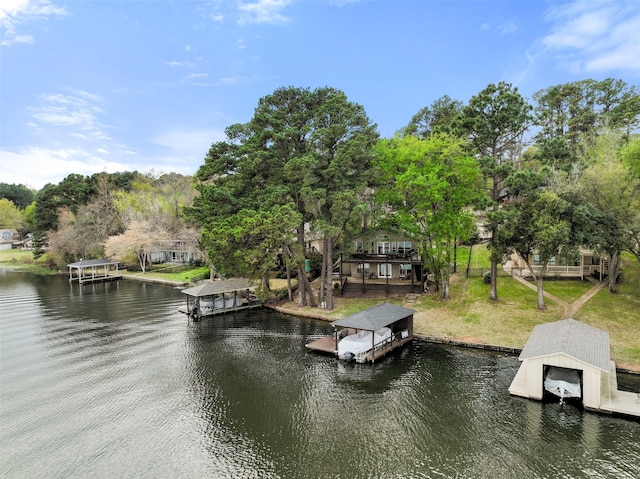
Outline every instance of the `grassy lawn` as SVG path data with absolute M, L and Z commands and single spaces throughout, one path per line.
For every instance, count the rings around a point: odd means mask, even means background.
M 576 313 L 575 318 L 609 332 L 610 336 L 612 358 L 617 360 L 621 367 L 640 367 L 640 264 L 632 255 L 623 255 L 621 264 L 624 273 L 618 282 L 618 294 L 611 294 L 606 287 L 589 301 Z
M 199 267 L 190 267 L 182 271 L 176 272 L 164 272 L 160 269 L 145 273 L 123 271 L 123 275 L 132 275 L 130 276 L 139 275 L 148 278 L 160 279 L 168 281 L 183 282 L 189 283 L 194 278 L 198 277 L 200 278 L 204 275 L 208 275 L 210 271 L 209 266 L 203 266 Z
M 327 319 L 339 319 L 384 302 L 406 306 L 418 310 L 414 317 L 415 333 L 450 339 L 519 348 L 523 347 L 535 326 L 542 323 L 558 320 L 563 314 L 563 307 L 550 299 L 546 299 L 546 310 L 537 310 L 536 292 L 509 277 L 500 277 L 498 281 L 499 300 L 495 302 L 489 300 L 489 286 L 480 278 L 465 278 L 463 272 L 452 276 L 451 297 L 450 301 L 442 301 L 437 293 L 423 294 L 414 304 L 406 304 L 403 298 L 379 298 L 351 299 L 335 298 L 335 310 L 323 312 Z M 640 263 L 630 255 L 623 257 L 624 274 L 620 281 L 618 294 L 612 295 L 605 288 L 583 306 L 574 318 L 609 332 L 612 358 L 621 367 L 640 371 Z M 545 281 L 545 290 L 571 304 L 594 286 L 590 282 L 559 280 Z M 309 313 L 323 311 L 313 308 L 300 308 L 294 303 L 285 303 L 285 307 Z
M 21 271 L 26 271 L 44 275 L 55 274 L 56 272 L 39 263 L 33 257 L 33 252 L 29 250 L 24 250 L 12 249 L 0 251 L 0 267 L 12 270 Z

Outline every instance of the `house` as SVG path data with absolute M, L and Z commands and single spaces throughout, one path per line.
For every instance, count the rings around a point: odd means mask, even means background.
M 380 230 L 371 235 L 356 238 L 353 243 L 352 253 L 341 253 L 340 258 L 338 276 L 339 274 L 342 295 L 377 293 L 381 295 L 398 294 L 409 292 L 422 292 L 422 259 L 415 252 L 414 244 L 404 236 Z
M 545 278 L 571 278 L 584 280 L 589 277 L 593 277 L 599 280 L 604 279 L 608 271 L 608 260 L 591 249 L 584 248 L 580 248 L 578 257 L 567 259 L 569 258 L 554 257 L 548 264 Z M 531 278 L 532 275 L 524 259 L 515 252 L 511 258 L 511 268 L 513 273 L 519 273 L 522 278 Z M 535 273 L 539 274 L 542 268 L 539 256 L 534 254 L 532 260 L 532 267 Z
M 156 251 L 150 254 L 150 259 L 152 263 L 163 263 L 192 264 L 205 261 L 202 253 L 197 247 L 197 243 L 191 238 L 177 238 L 167 242 Z
M 580 382 L 582 403 L 585 409 L 636 416 L 640 416 L 640 401 L 635 393 L 618 390 L 615 364 L 610 357 L 609 333 L 571 318 L 535 326 L 519 357 L 521 364 L 509 388 L 510 394 L 526 398 L 539 400 L 543 399 L 545 377 L 549 368 L 577 371 Z
M 17 230 L 13 229 L 6 228 L 4 229 L 0 229 L 0 250 L 5 250 L 12 249 L 14 242 L 18 242 L 21 238 Z

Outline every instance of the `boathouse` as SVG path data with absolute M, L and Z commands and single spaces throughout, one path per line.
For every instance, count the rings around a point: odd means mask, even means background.
M 180 310 L 196 320 L 202 317 L 235 311 L 254 308 L 262 306 L 261 302 L 251 293 L 249 281 L 244 278 L 208 281 L 196 286 L 181 291 L 186 295 L 186 310 Z
M 615 363 L 610 358 L 609 333 L 571 318 L 535 326 L 519 357 L 521 364 L 509 388 L 510 394 L 531 399 L 542 400 L 544 395 L 544 382 L 546 371 L 551 367 L 577 371 L 580 379 L 582 395 L 582 403 L 585 409 L 636 416 L 640 416 L 640 402 L 636 393 L 618 390 Z
M 74 263 L 68 264 L 69 272 L 69 283 L 76 282 L 80 284 L 118 280 L 123 276 L 119 273 L 119 263 L 116 261 L 112 261 L 105 259 L 94 259 L 90 260 L 84 260 Z
M 333 354 L 341 359 L 354 360 L 361 363 L 368 362 L 374 362 L 391 351 L 402 346 L 413 339 L 413 315 L 416 310 L 385 303 L 333 322 L 334 334 L 321 338 L 306 345 L 307 349 Z

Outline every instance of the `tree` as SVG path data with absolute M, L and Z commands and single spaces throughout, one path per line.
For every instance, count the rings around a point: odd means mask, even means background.
M 299 304 L 315 306 L 315 299 L 304 268 L 305 224 L 309 224 L 324 234 L 327 247 L 324 258 L 331 258 L 334 241 L 340 236 L 341 226 L 347 224 L 357 208 L 359 191 L 367 184 L 370 147 L 377 138 L 375 129 L 366 116 L 362 107 L 348 101 L 343 93 L 330 87 L 313 90 L 290 87 L 277 89 L 274 93 L 261 98 L 252 118 L 248 123 L 232 125 L 226 129 L 227 141 L 214 144 L 196 175 L 197 185 L 200 194 L 194 201 L 194 207 L 185 209 L 186 216 L 203 227 L 203 241 L 209 251 L 217 227 L 228 222 L 243 209 L 266 213 L 279 211 L 276 207 L 292 206 L 297 213 L 298 224 L 292 233 L 297 239 L 297 247 L 283 249 L 293 255 L 284 262 L 298 270 Z M 329 307 L 331 302 L 331 289 L 326 289 L 331 277 L 325 264 L 323 279 Z M 236 269 L 241 270 L 243 266 L 236 262 Z M 266 228 L 272 221 L 262 221 Z
M 456 130 L 456 122 L 463 108 L 463 103 L 457 100 L 453 100 L 447 94 L 432 103 L 430 107 L 425 107 L 418 111 L 412 118 L 410 122 L 404 129 L 404 134 L 416 136 L 422 138 L 427 138 L 433 133 L 448 133 L 455 134 Z
M 34 192 L 24 185 L 0 183 L 0 199 L 4 198 L 10 200 L 19 210 L 23 210 L 34 201 Z
M 128 227 L 124 233 L 112 236 L 107 239 L 105 246 L 105 254 L 109 257 L 117 260 L 122 261 L 132 255 L 136 257 L 143 273 L 145 273 L 147 265 L 151 263 L 150 255 L 164 246 L 172 238 L 167 232 L 158 227 L 156 223 L 149 221 L 140 221 L 134 220 Z
M 509 223 L 507 229 L 509 236 L 506 242 L 509 248 L 514 250 L 525 262 L 537 285 L 537 300 L 539 309 L 544 309 L 544 279 L 549 263 L 562 255 L 566 257 L 576 256 L 578 248 L 589 243 L 593 237 L 594 221 L 590 209 L 581 200 L 580 196 L 571 191 L 569 187 L 560 192 L 535 186 L 541 185 L 537 177 L 524 195 L 518 197 L 510 206 Z M 535 256 L 541 267 L 539 274 L 535 271 L 532 263 Z M 537 175 L 528 175 L 531 179 Z
M 595 246 L 609 256 L 609 291 L 613 293 L 617 291 L 616 283 L 618 278 L 621 252 L 627 250 L 635 254 L 638 250 L 640 226 L 640 180 L 630 167 L 622 159 L 620 153 L 624 137 L 621 131 L 604 130 L 598 135 L 591 136 L 582 160 L 588 165 L 579 179 L 582 193 L 598 214 L 600 238 Z
M 609 78 L 602 81 L 589 79 L 552 86 L 537 92 L 533 95 L 535 106 L 535 124 L 541 127 L 535 138 L 543 153 L 542 158 L 551 166 L 566 170 L 579 158 L 583 136 L 594 133 L 605 125 L 629 135 L 640 126 L 640 92 L 636 86 L 629 86 L 623 81 Z
M 514 170 L 516 161 L 521 155 L 523 143 L 523 136 L 531 122 L 531 107 L 515 88 L 501 81 L 498 85 L 491 84 L 476 96 L 472 97 L 468 105 L 464 108 L 459 122 L 462 129 L 467 133 L 472 151 L 479 159 L 480 167 L 485 179 L 489 194 L 490 204 L 487 210 L 487 228 L 491 235 L 489 245 L 491 253 L 491 273 L 490 300 L 497 300 L 497 269 L 506 251 L 500 240 L 500 229 L 504 226 L 505 216 L 500 206 L 508 199 L 509 194 L 505 186 L 505 180 Z
M 58 209 L 66 207 L 73 213 L 76 214 L 79 206 L 86 204 L 93 191 L 89 178 L 78 174 L 70 174 L 61 182 L 58 185 L 48 184 L 36 194 L 36 208 L 34 214 L 34 230 L 33 234 L 34 244 L 34 257 L 39 257 L 45 252 L 42 248 L 46 241 L 47 237 L 47 232 L 57 230 Z
M 390 218 L 398 227 L 416 241 L 427 270 L 434 272 L 444 299 L 449 299 L 449 270 L 451 262 L 451 255 L 457 239 L 467 240 L 473 236 L 475 229 L 474 219 L 469 208 L 481 194 L 481 175 L 477 162 L 466 152 L 462 141 L 445 134 L 435 134 L 426 139 L 407 136 L 390 140 L 382 140 L 376 149 L 377 157 L 376 164 L 381 173 L 380 184 L 376 192 L 377 200 L 384 205 L 389 206 Z
M 0 198 L 0 228 L 16 229 L 17 230 L 22 228 L 23 224 L 23 220 L 22 215 L 20 211 L 13 202 L 5 198 Z

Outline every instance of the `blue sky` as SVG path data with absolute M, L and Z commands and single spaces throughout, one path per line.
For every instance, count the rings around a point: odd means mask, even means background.
M 333 87 L 344 91 L 349 99 L 362 105 L 383 136 L 390 137 L 420 109 L 446 94 L 465 103 L 489 84 L 504 81 L 514 84 L 525 97 L 552 85 L 585 79 L 619 78 L 631 85 L 640 84 L 640 1 L 491 1 L 311 0 L 127 1 L 1 0 L 0 5 L 0 182 L 25 184 L 34 188 L 61 181 L 67 174 L 124 171 L 194 174 L 212 142 L 223 140 L 226 126 L 250 120 L 259 99 L 280 87 Z

